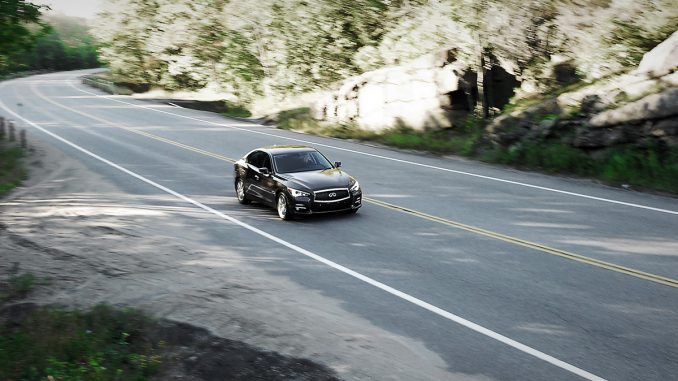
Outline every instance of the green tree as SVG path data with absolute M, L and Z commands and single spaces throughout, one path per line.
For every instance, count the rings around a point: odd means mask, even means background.
M 10 60 L 10 56 L 30 49 L 34 44 L 36 39 L 42 34 L 47 31 L 47 26 L 40 21 L 41 10 L 49 8 L 42 5 L 36 5 L 24 0 L 0 0 L 0 74 L 5 73 L 12 69 L 13 64 Z

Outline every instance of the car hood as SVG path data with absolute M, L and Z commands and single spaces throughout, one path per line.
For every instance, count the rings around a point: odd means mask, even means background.
M 289 186 L 294 187 L 300 185 L 307 189 L 315 191 L 323 189 L 334 188 L 348 188 L 351 176 L 339 169 L 335 168 L 319 171 L 314 171 L 300 172 L 280 174 L 279 176 L 291 182 Z

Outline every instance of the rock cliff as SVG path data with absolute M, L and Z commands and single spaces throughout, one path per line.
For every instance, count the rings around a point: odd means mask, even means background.
M 509 146 L 518 142 L 546 140 L 556 138 L 574 147 L 589 150 L 601 149 L 621 144 L 633 144 L 641 146 L 662 145 L 678 148 L 678 70 L 678 31 L 645 55 L 637 69 L 626 74 L 613 76 L 584 87 L 578 90 L 564 93 L 534 105 L 497 118 L 487 127 L 488 138 L 497 145 Z

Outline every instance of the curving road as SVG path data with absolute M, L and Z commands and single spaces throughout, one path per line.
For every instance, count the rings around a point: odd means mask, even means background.
M 418 343 L 441 358 L 444 365 L 422 358 L 416 362 L 421 379 L 546 380 L 663 380 L 678 379 L 678 199 L 613 189 L 590 182 L 518 171 L 455 158 L 444 158 L 402 152 L 340 140 L 304 135 L 196 111 L 119 96 L 110 96 L 80 83 L 83 71 L 49 74 L 0 83 L 0 115 L 8 117 L 110 180 L 131 195 L 171 194 L 195 208 L 214 214 L 214 224 L 234 225 L 237 229 L 215 230 L 203 237 L 254 259 L 277 253 L 282 259 L 268 270 L 340 303 L 343 309 L 399 336 Z M 272 209 L 237 204 L 233 193 L 232 160 L 259 146 L 294 143 L 312 144 L 360 180 L 367 202 L 356 216 L 317 217 L 290 222 L 279 221 Z M 373 379 L 405 379 L 396 370 Z

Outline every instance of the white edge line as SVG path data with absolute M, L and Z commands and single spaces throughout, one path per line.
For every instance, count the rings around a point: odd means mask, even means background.
M 7 108 L 4 103 L 0 102 L 0 107 L 21 120 L 48 135 L 116 169 L 195 206 L 288 248 L 346 274 L 409 302 L 488 337 L 577 375 L 585 379 L 597 381 L 605 381 L 605 379 L 577 367 L 477 324 L 387 285 L 332 261 L 257 228 L 214 209 L 142 176 L 100 156 L 60 136 L 45 129 Z
M 281 139 L 294 141 L 339 150 L 372 157 L 412 165 L 464 175 L 500 182 L 546 191 L 621 205 L 655 211 L 669 214 L 678 215 L 678 211 L 664 209 L 588 195 L 525 183 L 462 171 L 400 159 L 330 145 L 296 138 L 282 136 L 261 131 L 257 131 L 245 128 L 241 128 L 225 123 L 219 123 L 161 110 L 116 99 L 106 95 L 102 95 L 77 88 L 71 80 L 68 84 L 77 91 L 136 107 L 191 120 L 251 133 L 265 135 Z M 258 126 L 263 126 L 253 122 L 252 124 Z

